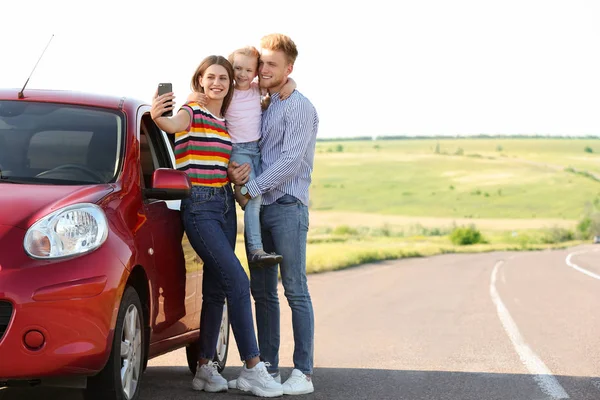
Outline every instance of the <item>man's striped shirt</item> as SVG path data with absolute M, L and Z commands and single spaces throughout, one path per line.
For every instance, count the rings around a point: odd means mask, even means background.
M 220 187 L 229 183 L 227 169 L 231 154 L 232 147 L 231 140 L 226 127 L 225 120 L 215 116 L 205 108 L 195 103 L 189 103 L 181 107 L 189 113 L 192 119 L 189 130 L 175 133 L 175 148 L 176 168 L 187 173 L 193 185 Z
M 316 110 L 310 101 L 296 90 L 287 100 L 281 100 L 278 93 L 271 96 L 271 102 L 267 110 L 263 112 L 261 128 L 261 138 L 259 142 L 261 153 L 261 162 L 262 172 L 256 179 L 249 181 L 246 185 L 252 197 L 262 194 L 262 205 L 270 205 L 285 194 L 292 195 L 308 206 L 309 202 L 309 193 L 319 119 Z

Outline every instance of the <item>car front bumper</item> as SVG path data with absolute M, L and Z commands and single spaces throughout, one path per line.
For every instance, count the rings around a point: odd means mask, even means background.
M 0 255 L 0 333 L 4 320 L 6 327 L 0 341 L 0 382 L 4 381 L 73 375 L 91 375 L 102 369 L 109 356 L 117 310 L 128 272 L 121 262 L 114 254 L 108 241 L 96 251 L 78 257 L 60 260 L 33 260 L 26 255 L 22 246 L 25 231 L 0 225 L 0 244 L 2 248 L 11 250 Z

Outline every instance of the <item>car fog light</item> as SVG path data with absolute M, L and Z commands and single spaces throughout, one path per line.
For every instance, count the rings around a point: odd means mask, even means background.
M 29 330 L 25 335 L 23 340 L 26 347 L 31 350 L 39 350 L 45 343 L 45 339 L 44 335 L 40 332 L 36 330 Z

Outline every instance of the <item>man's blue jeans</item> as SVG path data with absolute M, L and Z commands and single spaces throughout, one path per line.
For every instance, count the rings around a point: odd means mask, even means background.
M 204 262 L 202 289 L 203 298 L 200 322 L 199 357 L 211 360 L 214 358 L 222 316 L 224 301 L 227 297 L 230 322 L 242 361 L 259 356 L 253 322 L 248 277 L 234 252 L 236 237 L 236 213 L 231 185 L 221 187 L 193 186 L 191 196 L 183 200 L 181 209 L 185 231 L 192 246 Z
M 293 196 L 285 195 L 272 204 L 263 206 L 261 215 L 262 235 L 265 251 L 280 254 L 284 257 L 280 267 L 284 292 L 292 312 L 292 322 L 295 345 L 293 357 L 294 367 L 306 374 L 312 374 L 314 353 L 314 317 L 312 303 L 307 284 L 306 269 L 306 247 L 308 228 L 308 208 Z M 259 345 L 262 360 L 270 362 L 269 372 L 278 371 L 279 361 L 280 331 L 280 313 L 277 289 L 278 281 L 278 265 L 273 266 L 255 267 L 250 268 L 251 280 L 251 289 L 255 304 Z
M 262 196 L 260 195 L 249 200 L 244 209 L 244 220 L 245 240 L 247 253 L 263 249 L 263 245 L 261 237 L 260 216 L 260 212 Z M 253 179 L 260 174 L 260 152 L 257 140 L 253 142 L 239 143 L 234 143 L 232 151 L 231 160 L 236 162 L 241 165 L 247 163 L 251 165 L 250 179 Z

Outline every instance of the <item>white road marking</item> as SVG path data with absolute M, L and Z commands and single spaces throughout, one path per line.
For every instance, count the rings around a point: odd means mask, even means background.
M 590 271 L 579 266 L 571 261 L 571 258 L 575 255 L 582 254 L 590 251 L 588 250 L 582 250 L 584 251 L 579 251 L 568 254 L 566 258 L 566 264 L 571 267 L 578 271 L 583 273 L 593 278 L 600 280 L 600 275 L 594 273 Z M 595 250 L 593 251 L 597 251 L 599 250 Z
M 553 399 L 568 399 L 569 396 L 557 380 L 549 369 L 543 362 L 531 349 L 525 342 L 519 331 L 517 326 L 501 299 L 496 289 L 496 281 L 498 269 L 504 262 L 499 260 L 495 265 L 492 273 L 490 285 L 490 295 L 496 307 L 499 318 L 518 355 L 522 362 L 532 375 L 541 390 Z

